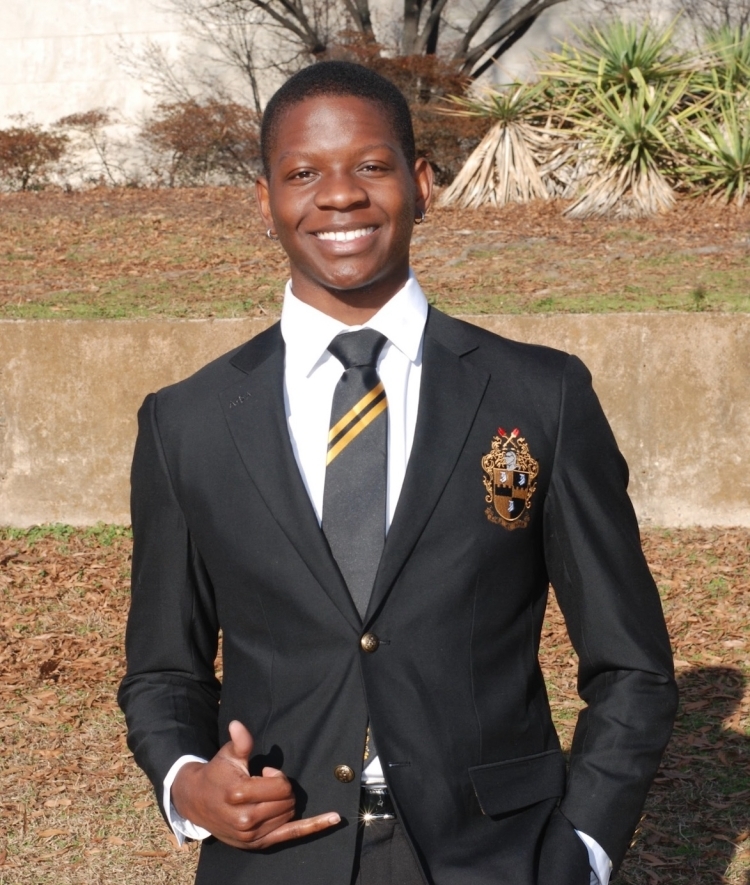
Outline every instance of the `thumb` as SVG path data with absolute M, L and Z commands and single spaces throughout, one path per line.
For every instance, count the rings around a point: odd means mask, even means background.
M 252 751 L 254 743 L 252 735 L 246 727 L 238 720 L 234 720 L 229 723 L 228 729 L 230 736 L 230 740 L 223 748 L 232 762 L 239 763 L 246 773 L 248 769 L 248 761 Z

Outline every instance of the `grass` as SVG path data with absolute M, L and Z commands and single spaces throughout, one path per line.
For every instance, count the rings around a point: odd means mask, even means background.
M 88 530 L 56 525 L 24 530 L 0 528 L 0 733 L 4 749 L 0 771 L 0 885 L 142 885 L 185 885 L 193 879 L 198 850 L 194 844 L 179 851 L 162 821 L 146 778 L 136 769 L 125 744 L 123 721 L 115 703 L 115 691 L 123 670 L 123 633 L 128 601 L 130 533 L 126 527 L 100 525 Z M 713 882 L 748 885 L 750 873 L 750 530 L 662 530 L 648 529 L 642 539 L 660 591 L 675 651 L 682 704 L 673 737 L 651 793 L 633 846 L 614 885 L 706 885 Z M 556 724 L 567 748 L 580 704 L 575 693 L 576 664 L 558 608 L 552 603 L 544 625 L 542 658 Z
M 162 317 L 191 318 L 278 315 L 288 268 L 281 247 L 266 240 L 250 190 L 237 188 L 204 188 L 167 191 L 100 190 L 71 194 L 46 192 L 0 195 L 0 319 L 112 319 Z M 742 210 L 704 201 L 681 200 L 674 212 L 646 221 L 576 221 L 562 216 L 564 204 L 556 201 L 471 210 L 432 208 L 425 225 L 414 232 L 412 262 L 432 303 L 451 313 L 478 314 L 513 313 L 658 311 L 750 311 L 750 204 Z

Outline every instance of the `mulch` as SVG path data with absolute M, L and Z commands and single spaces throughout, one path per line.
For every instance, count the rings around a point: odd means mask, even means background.
M 0 739 L 3 745 L 0 779 L 0 884 L 5 885 L 179 883 L 191 882 L 198 854 L 195 845 L 178 849 L 158 813 L 149 785 L 131 760 L 114 694 L 124 666 L 123 637 L 128 601 L 130 538 L 128 530 L 109 526 L 88 530 L 53 527 L 22 532 L 0 528 Z M 660 591 L 674 647 L 682 703 L 673 738 L 664 758 L 630 853 L 616 882 L 620 885 L 707 885 L 711 883 L 746 885 L 750 882 L 750 577 L 750 529 L 648 530 L 643 535 L 644 547 Z M 568 746 L 580 702 L 575 692 L 575 661 L 558 608 L 552 603 L 544 626 L 542 658 L 555 717 L 564 745 Z

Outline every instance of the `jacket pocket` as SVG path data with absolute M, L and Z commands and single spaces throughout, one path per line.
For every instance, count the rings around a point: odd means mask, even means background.
M 565 759 L 559 749 L 500 762 L 470 767 L 469 774 L 483 814 L 490 816 L 504 814 L 548 799 L 561 797 L 565 791 L 566 773 Z

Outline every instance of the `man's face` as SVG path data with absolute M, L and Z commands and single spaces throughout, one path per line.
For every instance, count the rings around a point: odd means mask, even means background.
M 290 260 L 293 291 L 298 298 L 332 314 L 340 303 L 355 308 L 378 309 L 401 287 L 408 277 L 410 240 L 415 214 L 428 207 L 432 182 L 431 170 L 426 160 L 418 160 L 414 170 L 409 167 L 388 117 L 377 103 L 349 96 L 322 96 L 303 101 L 287 110 L 279 121 L 271 153 L 269 178 L 258 181 L 257 194 L 264 222 L 275 231 Z

